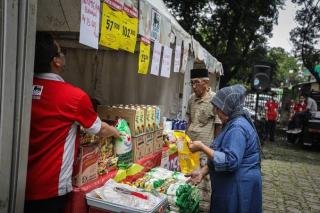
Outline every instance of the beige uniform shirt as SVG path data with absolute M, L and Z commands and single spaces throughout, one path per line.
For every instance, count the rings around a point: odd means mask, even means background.
M 205 144 L 209 146 L 212 142 L 214 135 L 214 123 L 221 123 L 220 119 L 216 119 L 216 115 L 213 112 L 213 106 L 210 102 L 215 94 L 215 93 L 210 90 L 204 97 L 197 98 L 195 94 L 192 94 L 188 102 L 187 114 L 191 120 L 190 124 L 187 130 L 187 133 L 191 140 L 200 140 Z

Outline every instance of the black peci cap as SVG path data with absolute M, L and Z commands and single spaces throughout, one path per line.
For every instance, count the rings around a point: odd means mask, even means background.
M 200 68 L 202 69 L 191 69 L 191 74 L 190 78 L 192 79 L 197 78 L 209 78 L 209 74 L 207 69 L 206 69 Z

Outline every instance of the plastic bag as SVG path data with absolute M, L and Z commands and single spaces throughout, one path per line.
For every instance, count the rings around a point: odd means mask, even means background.
M 119 132 L 120 133 L 120 137 L 115 139 L 115 151 L 116 155 L 118 158 L 118 166 L 119 168 L 123 168 L 125 169 L 131 166 L 133 160 L 132 151 L 132 146 L 131 133 L 129 127 L 127 123 L 124 119 L 119 119 L 115 127 Z
M 178 151 L 178 155 L 180 168 L 182 173 L 187 174 L 191 173 L 193 171 L 200 168 L 200 153 L 198 152 L 192 153 L 190 150 L 188 145 L 191 140 L 185 133 L 184 131 L 174 131 L 174 137 L 175 135 Z

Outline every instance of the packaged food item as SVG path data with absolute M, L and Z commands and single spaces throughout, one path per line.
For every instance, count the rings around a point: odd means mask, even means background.
M 127 123 L 124 119 L 118 119 L 117 124 L 116 122 L 115 128 L 119 131 L 120 135 L 120 137 L 115 139 L 115 151 L 116 155 L 118 158 L 118 167 L 126 169 L 127 168 L 132 165 L 132 146 L 131 133 L 129 127 Z
M 84 144 L 97 143 L 98 141 L 98 139 L 99 137 L 93 134 L 87 133 L 82 129 L 80 132 L 80 144 Z
M 188 145 L 191 140 L 186 134 L 184 131 L 174 131 L 173 134 L 176 139 L 176 141 L 178 152 L 179 162 L 180 168 L 182 173 L 187 174 L 188 174 L 195 170 L 200 168 L 200 153 L 198 152 L 192 153 L 190 150 Z
M 155 110 L 155 130 L 159 130 L 160 129 L 162 125 L 161 124 L 161 110 L 159 106 L 154 106 Z
M 111 137 L 109 138 L 104 138 L 100 137 L 98 141 L 99 141 L 99 151 L 98 170 L 98 174 L 100 175 L 110 171 L 115 170 L 117 166 L 117 162 L 118 158 L 115 155 L 114 148 L 114 144 Z
M 147 134 L 149 132 L 153 132 L 155 130 L 156 120 L 156 109 L 152 106 L 147 106 L 146 111 L 146 130 Z

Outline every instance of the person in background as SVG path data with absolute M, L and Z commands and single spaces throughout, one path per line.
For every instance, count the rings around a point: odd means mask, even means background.
M 79 142 L 79 125 L 83 126 L 87 132 L 98 135 L 102 137 L 119 137 L 118 131 L 113 127 L 101 121 L 94 110 L 89 97 L 84 91 L 64 81 L 60 74 L 63 70 L 65 65 L 65 58 L 58 43 L 53 38 L 49 33 L 37 32 L 36 37 L 33 86 L 32 97 L 31 125 L 30 134 L 25 199 L 24 212 L 31 213 L 54 213 L 63 212 L 66 204 L 68 195 L 72 190 L 72 183 L 71 178 L 74 160 Z
M 292 118 L 288 125 L 288 129 L 290 129 L 286 132 L 290 134 L 297 134 L 301 133 L 303 128 L 306 124 L 312 113 L 315 113 L 317 110 L 317 104 L 314 99 L 310 98 L 308 94 L 304 93 L 305 94 L 300 95 L 299 101 L 300 100 L 299 104 L 295 105 L 294 109 L 295 113 Z
M 210 212 L 253 212 L 257 213 L 262 212 L 262 188 L 261 165 L 261 148 L 258 135 L 254 125 L 251 120 L 249 114 L 243 108 L 246 89 L 241 85 L 235 85 L 220 89 L 211 101 L 223 125 L 221 132 L 209 147 L 200 141 L 194 141 L 190 142 L 189 147 L 193 152 L 198 151 L 205 153 L 208 157 L 208 164 L 200 170 L 193 172 L 190 176 L 189 182 L 198 185 L 206 174 L 210 174 L 212 188 L 211 205 Z
M 214 138 L 215 128 L 215 122 L 218 126 L 221 122 L 213 111 L 213 107 L 210 102 L 215 94 L 209 86 L 209 74 L 207 69 L 203 68 L 197 68 L 191 70 L 191 84 L 193 92 L 188 102 L 187 114 L 188 120 L 188 127 L 186 132 L 189 137 L 193 140 L 201 140 L 205 144 L 209 145 Z M 208 175 L 202 185 L 198 188 L 205 189 L 200 192 L 205 194 L 201 197 L 209 197 L 211 193 L 210 180 Z M 208 202 L 202 201 L 200 203 L 200 211 L 208 212 L 210 203 L 208 199 Z M 207 163 L 207 156 L 202 153 L 200 161 L 202 166 L 205 166 Z
M 271 98 L 266 102 L 265 107 L 266 125 L 266 138 L 270 138 L 268 139 L 272 142 L 274 142 L 274 139 L 276 124 L 278 116 L 278 111 L 279 105 L 275 100 L 275 94 L 272 94 Z

